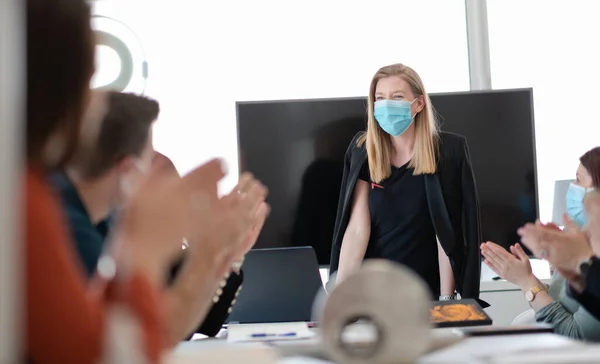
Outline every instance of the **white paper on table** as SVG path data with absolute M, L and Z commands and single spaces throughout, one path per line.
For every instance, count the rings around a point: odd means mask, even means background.
M 473 362 L 480 363 L 495 363 L 492 359 L 497 360 L 508 357 L 518 357 L 528 352 L 533 352 L 537 353 L 554 350 L 561 351 L 574 351 L 587 346 L 581 343 L 565 337 L 547 333 L 537 334 L 503 335 L 483 337 L 474 337 L 468 338 L 451 346 L 435 351 L 424 356 L 418 360 L 418 364 L 441 363 L 469 363 Z M 497 363 L 504 363 L 501 360 Z
M 510 363 L 525 364 L 562 364 L 566 363 L 573 364 L 592 364 L 600 362 L 600 346 L 596 345 L 576 348 L 562 348 L 539 350 L 535 350 L 525 351 L 508 355 L 501 355 L 485 358 L 485 363 L 496 364 L 506 364 Z
M 312 338 L 315 335 L 309 330 L 308 325 L 304 322 L 288 322 L 284 323 L 273 323 L 251 324 L 232 324 L 228 325 L 227 341 L 231 343 L 242 342 L 279 341 L 292 340 L 300 340 Z M 256 336 L 264 334 L 264 338 Z M 288 335 L 293 333 L 295 335 Z
M 177 350 L 173 353 L 168 354 L 162 361 L 167 364 L 183 364 L 206 363 L 233 364 L 237 364 L 241 363 L 248 364 L 278 364 L 281 359 L 274 348 L 264 347 L 241 346 L 237 346 L 214 347 L 202 348 L 198 350 Z

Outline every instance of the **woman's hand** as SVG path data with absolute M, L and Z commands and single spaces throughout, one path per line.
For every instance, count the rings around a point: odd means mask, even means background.
M 203 248 L 222 252 L 225 256 L 225 266 L 223 274 L 227 272 L 233 262 L 242 260 L 244 256 L 252 247 L 256 241 L 264 223 L 270 211 L 269 207 L 265 200 L 268 192 L 266 188 L 250 174 L 243 174 L 237 186 L 221 200 L 218 213 L 214 215 L 209 227 L 205 228 L 206 232 L 201 240 Z
M 580 263 L 589 259 L 592 254 L 592 250 L 589 244 L 586 234 L 580 231 L 567 219 L 564 224 L 568 227 L 568 231 L 558 231 L 554 229 L 546 227 L 538 222 L 535 224 L 527 224 L 519 229 L 518 233 L 521 237 L 523 243 L 539 258 L 548 260 L 551 265 L 561 272 L 567 277 L 578 272 L 578 268 Z
M 238 262 L 243 260 L 246 254 L 255 244 L 266 219 L 270 211 L 269 205 L 263 200 L 258 207 L 255 213 L 254 220 L 255 218 L 255 224 L 246 232 L 241 244 L 234 254 L 233 259 L 234 261 Z M 249 189 L 254 180 L 252 174 L 246 173 L 241 176 L 237 186 L 232 191 L 230 194 L 238 194 Z
M 538 284 L 537 279 L 533 273 L 529 259 L 521 247 L 518 243 L 510 247 L 511 253 L 507 252 L 504 248 L 492 242 L 486 242 L 481 245 L 482 254 L 485 258 L 485 263 L 497 274 L 502 278 L 516 285 L 525 291 L 533 287 Z

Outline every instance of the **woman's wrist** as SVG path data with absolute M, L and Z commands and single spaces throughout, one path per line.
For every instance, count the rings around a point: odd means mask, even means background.
M 541 283 L 537 278 L 535 275 L 531 274 L 516 282 L 515 282 L 518 287 L 524 292 L 525 292 L 536 286 L 541 284 Z

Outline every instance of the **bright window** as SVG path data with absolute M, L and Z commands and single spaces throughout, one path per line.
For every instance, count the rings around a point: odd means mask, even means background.
M 493 88 L 533 87 L 536 125 L 537 161 L 541 219 L 551 220 L 555 179 L 574 179 L 579 156 L 588 150 L 600 144 L 600 119 L 598 109 L 600 93 L 597 88 L 600 83 L 600 52 L 597 45 L 600 25 L 596 16 L 600 10 L 600 2 L 584 0 L 557 1 L 551 0 L 487 0 Z
M 376 70 L 383 65 L 400 62 L 409 65 L 419 72 L 430 92 L 469 90 L 469 81 L 464 0 L 322 1 L 311 0 L 292 3 L 285 1 L 187 1 L 109 0 L 95 3 L 95 13 L 114 17 L 130 26 L 141 39 L 150 65 L 146 93 L 160 101 L 162 112 L 155 130 L 155 146 L 172 157 L 180 170 L 185 171 L 215 156 L 227 158 L 231 170 L 237 170 L 237 144 L 235 122 L 235 101 L 246 100 L 366 96 L 370 79 Z M 109 74 L 115 62 L 111 54 L 104 51 L 98 58 L 99 69 L 106 67 Z M 237 178 L 231 175 L 224 186 L 230 189 Z

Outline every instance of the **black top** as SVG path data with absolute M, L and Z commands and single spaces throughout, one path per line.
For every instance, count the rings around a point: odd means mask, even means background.
M 379 184 L 372 183 L 367 162 L 362 168 L 359 178 L 370 183 L 369 204 L 371 219 L 371 234 L 366 253 L 364 259 L 375 258 L 383 258 L 400 263 L 410 268 L 423 278 L 428 285 L 433 296 L 437 300 L 440 294 L 440 287 L 439 266 L 436 235 L 429 212 L 423 175 L 413 175 L 414 169 L 408 167 L 408 163 L 400 168 L 392 166 L 392 175 Z
M 96 270 L 97 263 L 103 251 L 110 229 L 110 217 L 96 225 L 93 224 L 85 207 L 75 187 L 64 173 L 54 173 L 50 178 L 52 184 L 59 194 L 71 233 L 75 250 L 83 264 L 87 277 L 91 278 Z M 243 275 L 231 274 L 218 302 L 213 305 L 207 316 L 196 332 L 209 336 L 215 336 L 220 330 L 227 318 L 232 303 L 242 283 Z M 169 286 L 177 279 L 177 275 L 186 258 L 184 252 L 181 258 L 172 264 L 169 275 L 165 278 Z
M 567 293 L 575 299 L 590 313 L 595 317 L 600 320 L 600 259 L 596 257 L 593 257 L 590 264 L 585 281 L 586 287 L 582 293 L 577 294 L 568 286 Z M 568 282 L 566 282 L 567 286 Z
M 436 234 L 443 249 L 449 258 L 453 270 L 456 287 L 462 297 L 479 299 L 481 260 L 480 246 L 481 240 L 480 218 L 478 197 L 467 143 L 465 137 L 452 133 L 440 132 L 438 143 L 438 163 L 436 173 L 423 176 L 429 212 Z M 358 133 L 347 148 L 344 163 L 344 168 L 333 239 L 330 273 L 337 272 L 342 239 L 349 221 L 354 190 L 360 172 L 367 161 L 367 153 L 364 146 L 358 147 L 357 140 L 362 133 Z M 483 307 L 488 307 L 488 303 L 478 300 Z

